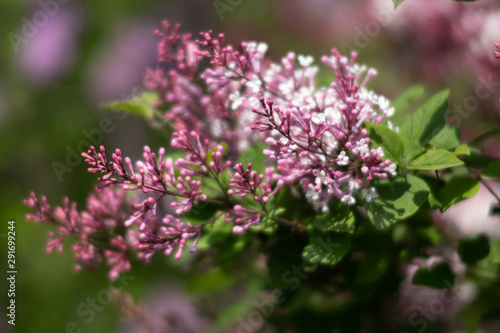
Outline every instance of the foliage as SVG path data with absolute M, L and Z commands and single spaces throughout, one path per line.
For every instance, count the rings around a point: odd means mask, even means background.
M 420 87 L 411 88 L 398 102 L 395 111 L 386 98 L 368 90 L 366 84 L 376 71 L 356 64 L 356 52 L 347 57 L 335 50 L 321 60 L 336 76 L 328 87 L 316 87 L 314 81 L 318 68 L 311 57 L 290 53 L 276 64 L 266 57 L 267 45 L 251 42 L 235 47 L 224 44 L 224 36 L 205 31 L 196 42 L 189 34 L 179 34 L 180 27 L 164 22 L 159 49 L 160 60 L 167 66 L 148 71 L 145 81 L 148 89 L 137 96 L 108 105 L 113 110 L 124 110 L 172 133 L 168 138 L 172 147 L 182 152 L 144 147 L 142 158 L 134 162 L 119 149 L 110 154 L 101 145 L 81 154 L 89 166 L 88 172 L 99 174 L 97 187 L 89 196 L 84 210 L 78 210 L 75 202 L 65 198 L 61 206 L 53 207 L 45 197 L 31 193 L 24 203 L 33 210 L 27 217 L 32 221 L 55 226 L 45 249 L 61 252 L 72 236 L 77 270 L 93 270 L 103 263 L 109 267 L 108 278 L 115 280 L 133 269 L 133 264 L 148 263 L 162 253 L 188 263 L 210 263 L 203 277 L 195 265 L 190 268 L 194 273 L 188 285 L 189 293 L 218 293 L 234 288 L 230 274 L 241 276 L 241 281 L 248 282 L 244 297 L 226 307 L 234 311 L 222 314 L 213 322 L 214 329 L 224 329 L 252 309 L 253 300 L 267 292 L 275 295 L 269 320 L 285 330 L 287 323 L 302 320 L 342 332 L 350 332 L 359 325 L 378 331 L 389 331 L 388 324 L 378 319 L 377 312 L 358 312 L 359 308 L 387 306 L 396 296 L 395 286 L 402 280 L 401 266 L 429 256 L 426 251 L 449 241 L 430 221 L 429 211 L 443 211 L 476 194 L 485 178 L 498 178 L 499 161 L 489 156 L 486 164 L 478 146 L 458 142 L 457 128 L 447 125 L 448 91 L 441 91 L 426 99 L 415 111 L 408 113 L 409 105 L 423 93 Z M 422 263 L 412 278 L 412 284 L 437 289 L 451 289 L 459 283 L 475 276 L 477 267 L 492 254 L 489 238 L 483 235 L 461 240 L 453 247 L 468 270 L 462 274 L 444 254 L 438 263 Z M 498 279 L 498 261 L 488 267 Z M 477 299 L 492 286 L 486 282 Z M 471 327 L 478 318 L 472 318 L 466 324 Z M 318 310 L 317 318 L 308 312 Z

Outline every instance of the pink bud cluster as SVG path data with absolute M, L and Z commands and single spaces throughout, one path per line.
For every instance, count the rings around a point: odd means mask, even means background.
M 169 195 L 183 198 L 182 200 L 171 203 L 171 206 L 177 208 L 176 213 L 180 214 L 188 212 L 196 202 L 205 200 L 206 196 L 200 191 L 201 181 L 192 179 L 190 176 L 175 176 L 172 159 L 163 159 L 165 152 L 165 148 L 160 148 L 158 155 L 152 152 L 148 146 L 144 147 L 143 160 L 136 163 L 136 168 L 134 168 L 129 157 L 123 158 L 120 150 L 118 148 L 112 156 L 113 160 L 108 162 L 105 153 L 105 148 L 101 146 L 98 154 L 94 146 L 86 153 L 81 153 L 87 163 L 91 166 L 88 171 L 92 173 L 105 173 L 105 175 L 98 178 L 100 188 L 118 184 L 122 186 L 124 190 L 142 190 L 143 193 L 148 193 L 155 194 L 155 197 L 150 197 L 142 203 L 134 206 L 136 210 L 126 224 L 130 224 L 142 215 L 144 223 L 147 220 L 146 215 L 154 216 L 156 203 L 159 199 L 165 195 Z
M 181 169 L 181 174 L 184 175 L 204 177 L 216 177 L 224 170 L 231 165 L 230 161 L 223 162 L 222 157 L 224 149 L 222 145 L 218 145 L 215 151 L 209 153 L 209 140 L 207 139 L 203 140 L 203 144 L 198 134 L 194 131 L 188 134 L 186 130 L 182 130 L 173 134 L 172 147 L 181 149 L 187 152 L 186 158 L 179 158 L 174 164 Z M 212 160 L 209 162 L 209 156 Z
M 244 168 L 241 162 L 234 167 L 235 173 L 234 177 L 230 181 L 230 185 L 231 189 L 227 191 L 229 195 L 239 194 L 242 198 L 249 194 L 251 195 L 255 201 L 261 201 L 264 203 L 268 202 L 270 197 L 274 196 L 279 189 L 283 184 L 283 182 L 275 172 L 274 167 L 266 168 L 266 174 L 264 182 L 264 175 L 259 174 L 255 171 L 251 171 L 252 164 L 248 163 L 246 170 Z M 278 179 L 277 184 L 273 190 L 271 188 L 271 181 L 275 180 Z
M 163 31 L 159 30 L 155 30 L 156 34 L 162 37 L 162 39 L 158 46 L 159 62 L 170 62 L 175 61 L 177 70 L 187 76 L 193 78 L 198 66 L 199 56 L 196 54 L 197 48 L 195 43 L 191 41 L 191 37 L 189 34 L 179 35 L 180 24 L 176 24 L 173 28 L 167 20 L 162 23 L 163 27 Z
M 190 247 L 189 252 L 196 252 L 196 246 L 201 235 L 202 226 L 194 226 L 188 223 L 182 221 L 172 215 L 168 215 L 163 219 L 163 223 L 160 227 L 157 233 L 148 232 L 142 235 L 139 241 L 139 248 L 147 251 L 145 258 L 147 261 L 154 254 L 161 249 L 165 255 L 169 255 L 177 248 L 175 258 L 178 259 L 181 257 L 184 246 L 188 240 L 195 238 L 194 244 Z
M 195 132 L 205 139 L 219 143 L 224 142 L 228 144 L 228 153 L 233 156 L 237 154 L 240 141 L 234 138 L 241 139 L 238 112 L 234 112 L 234 107 L 238 102 L 231 100 L 229 96 L 238 96 L 241 84 L 234 82 L 227 82 L 225 86 L 207 85 L 192 75 L 202 71 L 199 67 L 201 56 L 198 42 L 193 41 L 190 34 L 180 34 L 177 26 L 173 27 L 165 20 L 162 31 L 158 30 L 157 34 L 162 38 L 159 49 L 159 58 L 166 66 L 148 71 L 145 78 L 146 88 L 155 91 L 159 98 L 155 106 L 165 106 L 169 111 L 162 113 L 163 121 L 169 122 L 176 131 L 186 130 L 188 133 Z
M 29 198 L 24 200 L 24 204 L 32 209 L 33 213 L 28 215 L 27 218 L 37 222 L 54 224 L 57 228 L 57 234 L 53 231 L 49 232 L 49 240 L 45 251 L 49 253 L 55 250 L 62 253 L 64 240 L 75 237 L 79 240 L 73 245 L 73 251 L 77 260 L 75 267 L 77 271 L 84 269 L 93 269 L 104 259 L 110 268 L 109 276 L 113 281 L 122 272 L 131 270 L 130 264 L 127 253 L 133 249 L 125 243 L 121 235 L 116 235 L 115 231 L 122 227 L 128 211 L 130 211 L 130 205 L 123 189 L 115 187 L 110 187 L 94 191 L 87 200 L 86 210 L 79 212 L 75 203 L 65 198 L 62 206 L 58 206 L 53 210 L 43 195 L 40 201 L 33 192 Z
M 258 210 L 249 209 L 244 207 L 240 205 L 235 205 L 233 209 L 229 213 L 227 216 L 228 220 L 233 221 L 237 224 L 232 230 L 235 235 L 243 234 L 247 229 L 253 225 L 259 225 L 261 218 L 261 212 Z

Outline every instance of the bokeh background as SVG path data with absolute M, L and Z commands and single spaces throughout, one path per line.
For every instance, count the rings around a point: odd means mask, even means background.
M 72 253 L 46 255 L 45 250 L 48 229 L 25 221 L 26 210 L 21 201 L 31 190 L 47 195 L 51 204 L 59 204 L 62 196 L 68 196 L 84 206 L 86 196 L 95 184 L 95 176 L 87 174 L 85 165 L 75 157 L 85 148 L 86 133 L 99 128 L 101 119 L 110 118 L 114 129 L 95 140 L 109 149 L 121 148 L 125 155 L 138 156 L 144 144 L 156 147 L 169 145 L 164 138 L 141 119 L 130 116 L 124 118 L 101 106 L 110 101 L 127 98 L 134 89 L 140 89 L 145 68 L 155 66 L 157 37 L 153 33 L 163 19 L 182 23 L 182 30 L 194 32 L 211 29 L 225 32 L 229 41 L 256 40 L 268 42 L 270 55 L 277 60 L 290 50 L 319 57 L 335 46 L 342 51 L 359 50 L 361 62 L 377 68 L 380 75 L 370 84 L 374 90 L 392 99 L 414 84 L 421 84 L 430 92 L 449 87 L 451 91 L 451 115 L 461 128 L 464 141 L 499 124 L 500 61 L 493 58 L 493 41 L 500 40 L 500 2 L 485 0 L 474 3 L 459 3 L 449 0 L 408 0 L 395 11 L 391 0 L 242 0 L 238 1 L 102 0 L 4 1 L 0 2 L 0 170 L 2 183 L 0 187 L 0 286 L 2 314 L 6 304 L 5 278 L 7 221 L 16 220 L 17 313 L 15 329 L 6 323 L 3 313 L 0 319 L 0 332 L 67 332 L 67 322 L 74 321 L 82 332 L 134 331 L 134 327 L 120 323 L 120 313 L 114 304 L 105 305 L 88 323 L 75 312 L 80 304 L 109 286 L 105 269 L 74 274 Z M 185 292 L 184 269 L 169 259 L 156 260 L 148 267 L 135 266 L 125 290 L 154 309 L 162 304 L 188 318 L 191 326 L 182 328 L 177 332 L 202 332 L 206 319 L 199 319 Z M 493 139 L 484 142 L 485 150 L 499 157 L 498 140 Z M 223 285 L 232 277 L 215 275 L 206 284 Z M 228 314 L 225 319 L 228 324 L 235 318 Z

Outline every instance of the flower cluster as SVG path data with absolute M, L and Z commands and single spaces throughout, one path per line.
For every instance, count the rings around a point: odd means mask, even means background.
M 181 174 L 189 176 L 210 177 L 216 177 L 225 169 L 231 165 L 231 161 L 222 162 L 222 157 L 224 149 L 222 145 L 218 145 L 215 151 L 211 152 L 209 156 L 209 140 L 205 138 L 203 145 L 198 134 L 193 131 L 188 135 L 187 130 L 182 130 L 173 134 L 172 147 L 181 149 L 187 152 L 186 158 L 179 158 L 174 164 L 181 169 Z M 211 161 L 207 162 L 210 156 Z
M 265 203 L 279 190 L 283 183 L 275 173 L 274 167 L 266 168 L 266 181 L 263 182 L 265 175 L 259 174 L 255 171 L 251 171 L 252 163 L 248 163 L 246 171 L 241 162 L 234 167 L 235 175 L 231 180 L 230 187 L 233 188 L 228 191 L 228 194 L 240 194 L 241 197 L 245 197 L 246 195 L 251 194 L 255 201 L 261 201 Z M 276 187 L 271 191 L 271 181 L 276 179 L 275 178 L 279 179 Z
M 130 270 L 130 264 L 127 253 L 134 249 L 126 243 L 121 235 L 115 235 L 115 231 L 123 227 L 123 223 L 130 209 L 130 204 L 123 189 L 115 187 L 110 187 L 94 191 L 88 198 L 85 211 L 78 211 L 75 203 L 65 198 L 62 206 L 58 206 L 54 209 L 48 204 L 45 195 L 39 200 L 35 194 L 31 193 L 29 198 L 24 200 L 24 204 L 33 209 L 33 213 L 26 216 L 32 221 L 50 224 L 57 226 L 57 234 L 50 230 L 49 235 L 50 239 L 45 250 L 49 253 L 55 250 L 62 252 L 65 239 L 74 235 L 77 241 L 72 248 L 78 263 L 74 266 L 76 270 L 87 269 L 94 269 L 104 258 L 110 269 L 109 276 L 112 280 L 116 279 L 121 272 Z
M 97 192 L 89 197 L 86 211 L 77 213 L 75 205 L 68 202 L 54 213 L 44 197 L 40 202 L 33 194 L 26 202 L 35 212 L 27 218 L 36 221 L 55 222 L 59 227 L 59 236 L 52 233 L 47 250 L 62 250 L 62 239 L 72 234 L 81 238 L 73 247 L 80 266 L 92 268 L 104 259 L 111 268 L 110 277 L 115 278 L 119 272 L 131 269 L 129 259 L 132 253 L 145 262 L 161 249 L 167 256 L 175 251 L 175 257 L 179 259 L 187 242 L 194 242 L 189 251 L 194 252 L 204 226 L 223 216 L 226 223 L 234 223 L 233 232 L 240 235 L 265 217 L 303 231 L 305 226 L 269 214 L 281 187 L 300 184 L 303 196 L 319 210 L 327 211 L 333 199 L 349 205 L 361 204 L 378 196 L 372 184 L 374 177 L 385 178 L 396 173 L 396 165 L 385 159 L 382 148 L 372 149 L 365 123 L 387 123 L 394 110 L 387 99 L 366 89 L 367 82 L 376 74 L 376 70 L 355 64 L 357 53 L 346 58 L 334 49 L 330 55 L 322 58 L 322 62 L 334 72 L 335 80 L 330 86 L 317 88 L 314 81 L 318 70 L 311 56 L 289 53 L 277 64 L 266 58 L 267 44 L 246 41 L 238 47 L 224 44 L 224 34 L 213 37 L 212 31 L 201 33 L 201 39 L 193 41 L 190 34 L 179 34 L 179 27 L 164 21 L 159 48 L 160 68 L 146 72 L 146 87 L 157 94 L 158 99 L 154 104 L 159 122 L 169 122 L 174 131 L 171 140 L 171 147 L 185 152 L 182 157 L 172 159 L 165 148 L 160 148 L 156 154 L 146 145 L 141 160 L 134 162 L 117 148 L 109 160 L 104 147 L 92 148 L 82 155 L 89 166 L 88 172 L 99 174 Z M 268 146 L 261 153 L 268 158 L 268 166 L 262 175 L 252 169 L 252 163 L 242 165 L 241 157 L 246 148 L 258 142 L 264 142 Z M 216 207 L 213 217 L 195 224 L 186 222 L 194 210 L 207 203 Z M 204 69 L 199 68 L 203 57 L 208 58 L 211 65 Z M 254 200 L 243 200 L 248 195 Z
M 170 195 L 183 198 L 180 202 L 171 202 L 171 207 L 179 207 L 176 214 L 181 214 L 189 211 L 196 202 L 205 200 L 206 196 L 200 191 L 201 182 L 193 179 L 189 176 L 183 177 L 179 176 L 175 177 L 172 159 L 168 158 L 164 160 L 165 149 L 161 148 L 157 154 L 152 152 L 148 146 L 144 147 L 144 161 L 138 161 L 135 169 L 132 165 L 131 159 L 128 157 L 123 158 L 118 148 L 112 156 L 113 160 L 108 162 L 105 152 L 105 148 L 101 145 L 99 154 L 94 146 L 86 153 L 81 153 L 85 160 L 91 167 L 87 170 L 92 173 L 105 173 L 105 175 L 98 178 L 100 188 L 118 184 L 122 186 L 124 190 L 140 190 L 144 193 L 155 195 L 155 197 L 150 197 L 141 203 L 134 206 L 136 210 L 132 217 L 128 221 L 129 224 L 139 217 L 148 213 L 154 216 L 156 203 L 159 199 L 165 195 Z
M 196 245 L 201 235 L 201 226 L 194 226 L 178 219 L 171 215 L 167 215 L 163 220 L 163 225 L 160 226 L 158 233 L 147 232 L 141 236 L 139 248 L 149 251 L 144 258 L 148 259 L 160 249 L 167 255 L 171 254 L 174 249 L 178 248 L 174 258 L 178 259 L 181 257 L 183 248 L 186 242 L 191 238 L 196 237 L 193 245 L 190 249 L 190 252 L 196 252 Z
M 331 198 L 337 198 L 348 204 L 356 203 L 354 190 L 360 189 L 368 202 L 377 195 L 370 182 L 374 177 L 385 178 L 396 171 L 396 165 L 384 159 L 382 149 L 370 149 L 370 138 L 366 137 L 368 131 L 362 127 L 365 122 L 380 123 L 393 114 L 394 110 L 387 99 L 366 89 L 366 84 L 376 74 L 376 70 L 355 64 L 357 54 L 353 52 L 350 59 L 332 49 L 332 56 L 322 58 L 323 63 L 333 70 L 336 80 L 327 88 L 315 89 L 314 79 L 318 70 L 311 56 L 296 55 L 291 52 L 278 64 L 268 62 L 264 56 L 267 46 L 255 43 L 242 43 L 240 52 L 231 46 L 223 46 L 224 35 L 220 35 L 215 40 L 210 32 L 201 34 L 204 40 L 198 42 L 209 49 L 199 53 L 209 58 L 214 67 L 205 71 L 203 75 L 208 85 L 224 87 L 233 82 L 238 82 L 247 89 L 246 102 L 255 105 L 252 109 L 254 116 L 245 115 L 246 120 L 251 119 L 250 129 L 264 133 L 265 141 L 270 147 L 263 152 L 278 165 L 278 169 L 282 174 L 282 180 L 289 185 L 300 181 L 308 199 L 317 207 L 327 212 Z
M 498 31 L 500 12 L 498 1 L 492 0 L 475 1 L 467 3 L 462 2 L 423 0 L 418 2 L 406 1 L 393 12 L 387 12 L 387 4 L 386 0 L 370 0 L 365 8 L 367 8 L 366 14 L 372 19 L 376 20 L 394 40 L 413 40 L 415 47 L 408 48 L 420 64 L 414 67 L 430 77 L 440 77 L 449 79 L 450 75 L 467 74 L 476 78 L 478 72 L 483 75 L 498 72 L 498 67 L 491 55 L 491 46 L 498 37 Z M 376 15 L 385 11 L 391 16 L 391 20 L 386 20 L 384 15 Z

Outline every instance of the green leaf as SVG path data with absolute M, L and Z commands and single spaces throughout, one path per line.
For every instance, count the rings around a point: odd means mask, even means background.
M 478 153 L 471 152 L 471 155 L 469 156 L 466 155 L 462 157 L 463 160 L 466 165 L 472 168 L 484 168 L 488 166 L 488 164 L 489 164 L 496 161 L 497 160 L 489 156 Z
M 414 103 L 424 95 L 425 91 L 424 87 L 421 85 L 414 85 L 406 90 L 400 95 L 390 104 L 394 107 L 396 111 L 396 115 L 391 118 L 399 117 L 402 113 L 402 111 L 406 110 Z
M 225 220 L 226 215 L 224 213 L 212 223 L 205 226 L 203 229 L 202 235 L 205 234 L 206 241 L 207 245 L 211 246 L 215 243 L 232 235 L 232 231 L 233 223 L 227 223 Z
M 490 163 L 489 163 L 481 174 L 482 177 L 489 178 L 500 178 L 500 161 L 495 161 Z
M 399 132 L 404 144 L 404 155 L 408 158 L 415 153 L 420 151 L 423 146 L 431 141 L 445 126 L 446 115 L 448 108 L 448 91 L 446 90 L 431 97 L 427 102 L 412 113 L 403 119 L 399 125 Z
M 274 287 L 284 290 L 290 287 L 290 280 L 283 278 L 287 276 L 287 272 L 290 273 L 290 268 L 295 266 L 298 267 L 302 266 L 303 260 L 300 255 L 303 250 L 303 246 L 293 238 L 281 238 L 280 242 L 275 245 L 279 247 L 279 251 L 270 251 L 267 261 L 268 274 L 272 283 L 274 284 Z
M 404 0 L 393 0 L 395 10 Z
M 141 116 L 142 117 L 148 119 L 152 118 L 154 114 L 154 108 L 152 107 L 152 103 L 158 100 L 158 95 L 154 92 L 149 91 L 145 91 L 140 94 L 134 95 L 131 99 L 124 101 L 119 101 L 113 102 L 103 106 L 113 110 L 118 111 L 123 111 Z
M 330 213 L 324 214 L 316 215 L 313 220 L 313 225 L 318 229 L 324 232 L 344 232 L 353 233 L 355 230 L 355 218 L 354 214 L 351 209 L 347 206 L 337 201 L 330 207 Z
M 248 239 L 245 237 L 231 238 L 233 237 L 226 237 L 217 247 L 217 253 L 213 259 L 214 265 L 220 265 L 224 263 L 230 259 L 233 258 L 241 252 L 247 247 L 248 243 L 247 244 Z
M 452 153 L 446 150 L 442 149 L 434 149 L 426 152 L 415 159 L 411 163 L 408 169 L 428 170 L 432 170 L 448 168 L 461 165 L 465 163 L 459 159 Z
M 214 293 L 218 291 L 226 289 L 233 284 L 235 280 L 233 278 L 232 274 L 223 271 L 219 268 L 213 268 L 208 272 L 202 275 L 194 275 L 187 285 L 185 289 L 189 292 L 193 292 Z
M 467 264 L 473 264 L 482 259 L 488 256 L 490 252 L 490 245 L 487 236 L 482 235 L 475 236 L 460 240 L 458 247 L 458 253 L 463 262 Z
M 255 307 L 256 300 L 257 300 L 264 290 L 261 280 L 254 277 L 245 279 L 245 282 L 238 288 L 239 292 L 238 297 L 232 298 L 228 298 L 226 302 L 224 302 L 222 309 L 214 316 L 213 329 L 214 332 L 226 332 L 229 326 L 235 323 L 246 325 L 245 320 Z M 236 322 L 236 318 L 240 320 Z
M 200 201 L 193 205 L 190 211 L 182 215 L 182 220 L 189 223 L 194 224 L 201 224 L 209 220 L 214 217 L 217 211 L 219 211 L 220 207 L 221 206 L 213 204 L 205 201 Z
M 258 145 L 252 146 L 248 148 L 241 154 L 239 162 L 240 164 L 241 162 L 246 169 L 248 163 L 252 163 L 252 170 L 256 171 L 260 174 L 264 174 L 266 166 L 265 163 L 268 160 L 266 156 L 263 155 L 263 150 L 269 147 L 264 143 L 259 143 Z
M 335 266 L 345 255 L 349 251 L 351 242 L 350 237 L 344 234 L 322 233 L 313 231 L 310 236 L 309 244 L 303 249 L 302 257 L 307 261 L 313 264 L 319 264 L 329 266 Z
M 462 144 L 456 148 L 454 152 L 454 155 L 458 156 L 461 155 L 470 155 L 470 152 L 468 146 L 466 144 Z
M 437 209 L 442 207 L 442 203 L 440 198 L 439 195 L 439 190 L 444 184 L 436 178 L 428 176 L 422 176 L 422 177 L 426 182 L 430 190 L 429 192 L 428 199 L 429 208 L 432 210 Z
M 469 145 L 473 145 L 482 141 L 492 136 L 499 135 L 500 135 L 500 129 L 498 128 L 494 128 L 492 129 L 487 131 L 479 135 L 468 142 Z
M 425 267 L 420 267 L 413 277 L 412 284 L 417 285 L 421 285 L 436 289 L 450 289 L 454 284 L 455 276 L 447 262 L 442 262 L 433 267 L 429 268 Z
M 389 262 L 387 257 L 376 252 L 369 252 L 366 256 L 361 262 L 356 275 L 355 283 L 362 284 L 369 283 L 374 281 L 380 278 L 386 271 L 388 267 Z
M 274 221 L 274 218 L 282 214 L 286 211 L 285 208 L 281 207 L 280 208 L 276 208 L 269 210 L 267 215 L 263 216 L 259 224 L 255 226 L 251 226 L 250 229 L 257 232 L 262 232 L 268 234 L 274 233 L 277 229 L 278 225 L 276 221 Z
M 455 316 L 454 322 L 463 322 L 464 329 L 463 332 L 466 333 L 476 333 L 481 332 L 477 327 L 483 322 L 483 318 L 498 311 L 498 296 L 496 292 L 482 292 L 474 298 L 470 304 L 469 304 Z M 457 300 L 459 296 L 458 293 L 454 295 Z
M 403 143 L 399 135 L 394 131 L 390 129 L 385 126 L 376 124 L 369 123 L 365 123 L 367 128 L 369 131 L 369 136 L 375 144 L 373 148 L 382 147 L 385 155 L 393 162 L 399 164 L 401 163 L 404 148 Z
M 220 183 L 226 192 L 228 188 L 229 190 L 229 185 L 231 177 L 226 169 L 219 174 L 218 179 L 219 177 L 219 182 L 214 179 L 209 177 L 205 177 L 201 178 L 203 193 L 207 195 L 208 197 L 213 198 L 219 196 L 223 196 L 223 191 L 219 184 Z
M 427 199 L 430 190 L 428 184 L 420 178 L 409 173 L 406 178 L 399 177 L 391 181 L 390 179 L 381 180 L 376 187 L 379 197 L 366 204 L 365 208 L 368 216 L 378 230 L 384 229 L 401 220 L 408 218 L 417 212 L 419 208 Z
M 429 227 L 425 227 L 418 229 L 418 233 L 428 240 L 431 244 L 437 244 L 441 242 L 442 238 L 441 234 L 436 227 L 432 226 L 427 226 Z
M 450 207 L 458 202 L 466 199 L 471 197 L 475 195 L 479 189 L 479 184 L 477 180 L 463 176 L 451 178 L 439 191 L 439 195 L 441 199 L 443 206 L 441 209 L 444 212 Z
M 446 125 L 429 143 L 431 145 L 436 148 L 440 149 L 451 150 L 457 148 L 460 144 L 460 136 L 458 127 Z

